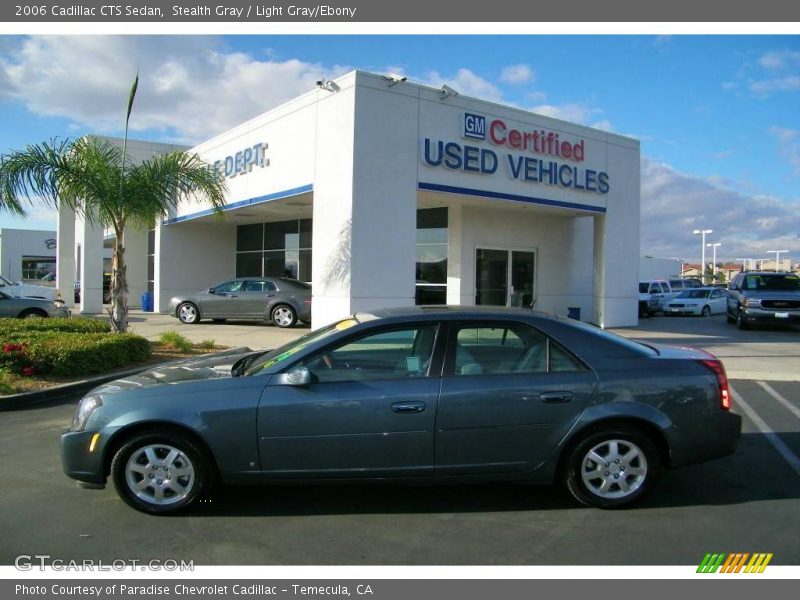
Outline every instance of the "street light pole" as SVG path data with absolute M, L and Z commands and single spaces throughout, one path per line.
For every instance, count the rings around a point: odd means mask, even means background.
M 706 267 L 705 262 L 706 235 L 714 232 L 710 229 L 698 230 L 700 229 L 692 231 L 694 235 L 701 235 L 702 240 L 701 245 L 701 280 L 704 286 L 706 282 L 705 271 Z
M 777 250 L 773 251 L 767 251 L 766 253 L 774 254 L 776 255 L 775 259 L 776 271 L 781 271 L 780 265 L 779 264 L 779 260 L 780 254 L 789 252 L 789 250 Z
M 720 242 L 710 243 L 706 244 L 706 245 L 713 248 L 713 254 L 712 271 L 713 275 L 712 280 L 713 278 L 712 284 L 716 279 L 717 271 L 716 258 L 716 254 L 717 248 L 723 244 Z

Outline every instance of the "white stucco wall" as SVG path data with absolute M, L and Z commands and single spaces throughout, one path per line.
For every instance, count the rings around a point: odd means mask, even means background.
M 0 229 L 0 273 L 8 279 L 15 281 L 22 279 L 21 261 L 24 256 L 49 257 L 56 258 L 56 247 L 48 248 L 47 240 L 56 240 L 56 231 L 11 229 Z

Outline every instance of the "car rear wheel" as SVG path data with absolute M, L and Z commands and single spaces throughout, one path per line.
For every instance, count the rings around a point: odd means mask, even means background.
M 701 315 L 703 317 L 709 317 L 711 313 L 711 311 L 710 307 L 706 305 L 702 308 Z
M 188 437 L 177 432 L 153 430 L 136 435 L 125 443 L 114 456 L 111 467 L 111 472 L 116 490 L 122 500 L 135 509 L 152 514 L 170 514 L 186 509 L 205 493 L 211 480 L 209 462 L 200 448 Z
M 295 311 L 290 305 L 278 305 L 272 310 L 271 319 L 276 326 L 283 328 L 289 328 L 295 325 L 297 321 L 297 316 Z
M 567 487 L 574 497 L 584 504 L 601 508 L 614 508 L 628 505 L 642 498 L 652 487 L 660 472 L 660 461 L 658 452 L 653 442 L 645 435 L 635 428 L 620 426 L 597 431 L 587 436 L 571 449 L 567 457 L 565 479 Z
M 184 302 L 177 308 L 177 315 L 180 321 L 185 324 L 195 324 L 199 322 L 199 312 L 196 306 L 189 302 Z

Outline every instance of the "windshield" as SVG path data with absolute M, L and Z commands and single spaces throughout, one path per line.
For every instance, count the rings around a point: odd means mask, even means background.
M 282 346 L 271 351 L 260 357 L 250 365 L 244 373 L 245 376 L 255 375 L 285 360 L 309 346 L 317 342 L 358 324 L 357 320 L 353 318 L 349 318 L 311 332 Z
M 705 298 L 709 296 L 710 290 L 694 289 L 696 290 L 691 290 L 683 292 L 676 297 L 680 298 Z
M 745 290 L 772 291 L 800 291 L 800 277 L 794 275 L 788 274 L 783 276 L 779 275 L 764 276 L 760 275 L 747 275 L 744 287 Z
M 0 285 L 8 285 L 12 286 L 16 285 L 15 283 L 7 279 L 1 275 L 0 276 Z

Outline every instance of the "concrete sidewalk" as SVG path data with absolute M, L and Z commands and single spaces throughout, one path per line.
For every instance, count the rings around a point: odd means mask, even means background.
M 709 317 L 655 317 L 641 320 L 639 327 L 612 330 L 621 335 L 641 341 L 700 347 L 719 357 L 724 362 L 729 378 L 767 380 L 800 381 L 800 330 L 796 328 L 763 327 L 744 331 L 726 323 L 724 315 Z M 262 321 L 235 321 L 223 323 L 203 322 L 197 325 L 185 325 L 173 317 L 133 310 L 130 315 L 131 331 L 154 341 L 165 331 L 175 330 L 195 343 L 212 338 L 217 344 L 231 347 L 248 346 L 254 349 L 274 348 L 307 333 L 310 329 L 306 324 L 286 330 Z
M 163 332 L 176 331 L 194 343 L 212 339 L 219 345 L 231 347 L 247 346 L 255 350 L 276 348 L 307 333 L 311 330 L 308 325 L 302 324 L 290 329 L 282 329 L 264 321 L 233 321 L 222 323 L 206 321 L 193 325 L 185 325 L 175 318 L 165 314 L 156 314 L 131 309 L 129 317 L 130 331 L 155 342 Z

